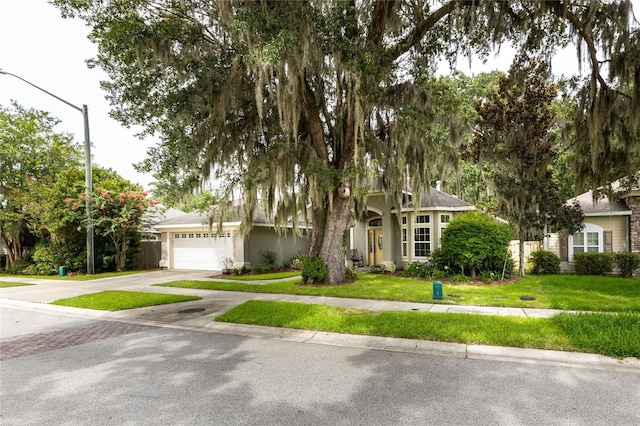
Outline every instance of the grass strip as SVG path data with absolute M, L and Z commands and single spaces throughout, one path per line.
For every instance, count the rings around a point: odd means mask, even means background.
M 179 295 L 156 293 L 122 291 L 101 291 L 103 292 L 94 293 L 70 298 L 60 299 L 50 304 L 65 306 L 110 311 L 114 311 L 181 302 L 202 299 L 197 296 Z
M 563 328 L 575 346 L 587 352 L 593 352 L 614 357 L 623 357 L 627 356 L 640 357 L 640 315 L 629 313 L 607 314 L 595 314 L 591 313 L 575 314 L 562 313 L 551 318 L 554 322 Z
M 268 280 L 272 280 L 288 278 L 299 276 L 301 275 L 300 271 L 287 271 L 285 272 L 278 272 L 261 274 L 249 275 L 231 275 L 225 278 L 229 280 L 240 281 L 249 281 Z
M 12 282 L 0 281 L 0 288 L 16 287 L 23 286 L 31 286 L 36 284 Z
M 342 333 L 417 339 L 436 341 L 569 351 L 592 352 L 617 357 L 640 356 L 640 345 L 637 335 L 631 336 L 640 324 L 640 315 L 624 314 L 627 331 L 611 331 L 625 335 L 618 339 L 612 339 L 608 345 L 586 345 L 578 336 L 582 336 L 588 341 L 595 332 L 582 327 L 585 321 L 590 321 L 600 317 L 617 317 L 609 314 L 593 314 L 576 316 L 568 320 L 563 320 L 503 316 L 393 311 L 375 312 L 329 306 L 288 302 L 273 302 L 252 300 L 238 306 L 218 317 L 215 321 L 324 331 Z M 599 327 L 597 333 L 609 332 Z M 625 342 L 622 346 L 616 342 Z
M 176 281 L 159 285 L 163 286 L 262 293 L 290 294 L 400 301 L 456 304 L 482 306 L 490 306 L 615 312 L 640 312 L 640 280 L 633 278 L 579 276 L 575 275 L 533 276 L 524 277 L 513 283 L 496 283 L 489 285 L 476 285 L 469 283 L 444 283 L 443 288 L 444 298 L 441 302 L 432 300 L 432 285 L 430 281 L 412 279 L 381 274 L 360 274 L 354 283 L 334 286 L 305 286 L 294 280 L 260 285 L 242 282 Z M 520 296 L 533 296 L 536 300 L 521 300 Z
M 143 273 L 148 271 L 137 270 L 137 271 L 106 272 L 92 275 L 80 274 L 68 275 L 64 276 L 54 275 L 20 275 L 21 278 L 44 279 L 53 280 L 76 281 L 86 281 L 107 278 L 130 275 L 138 274 Z M 17 275 L 4 274 L 0 274 L 0 277 L 5 276 L 9 276 L 14 277 Z

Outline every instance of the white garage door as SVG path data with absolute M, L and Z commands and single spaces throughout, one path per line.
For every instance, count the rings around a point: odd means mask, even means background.
M 223 267 L 223 260 L 226 258 L 232 258 L 233 250 L 233 244 L 230 231 L 225 233 L 175 233 L 173 239 L 173 268 L 178 269 L 207 270 L 221 270 Z

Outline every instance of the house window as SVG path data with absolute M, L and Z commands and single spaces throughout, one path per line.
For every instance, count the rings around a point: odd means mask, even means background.
M 188 233 L 188 238 L 194 238 L 194 234 L 190 233 L 189 235 Z
M 406 216 L 402 216 L 402 225 L 401 234 L 402 242 L 401 240 L 402 248 L 402 257 L 408 257 L 408 235 L 407 220 L 407 216 L 405 215 Z
M 585 223 L 585 226 L 583 230 L 569 237 L 569 261 L 573 261 L 573 253 L 594 252 L 603 252 L 603 228 L 593 224 Z
M 599 234 L 596 232 L 587 232 L 585 237 L 585 233 L 581 232 L 574 235 L 573 244 L 574 253 L 583 252 L 599 252 Z
M 413 253 L 415 258 L 425 258 L 429 256 L 431 251 L 431 238 L 430 215 L 426 214 L 420 214 L 415 216 L 413 231 Z
M 440 220 L 441 224 L 445 224 L 449 223 L 450 219 L 450 215 L 448 214 L 441 214 L 440 216 Z
M 200 233 L 196 233 L 198 234 L 195 234 L 195 238 L 201 238 L 201 234 Z
M 429 224 L 430 222 L 430 215 L 417 215 L 415 219 L 415 223 L 418 224 Z
M 181 238 L 187 238 L 187 234 L 181 234 Z
M 369 221 L 369 227 L 382 227 L 382 218 L 377 218 Z
M 174 234 L 174 238 L 176 239 L 180 238 L 180 234 Z
M 430 228 L 426 227 L 418 227 L 414 229 L 414 257 L 428 257 L 430 254 Z

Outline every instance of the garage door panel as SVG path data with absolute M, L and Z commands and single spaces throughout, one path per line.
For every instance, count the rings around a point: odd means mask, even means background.
M 232 240 L 230 234 L 220 234 L 220 236 L 210 237 L 206 234 L 190 233 L 182 233 L 175 237 L 173 250 L 174 254 L 173 266 L 175 269 L 220 270 L 223 266 L 223 260 L 226 258 L 232 258 L 233 248 Z

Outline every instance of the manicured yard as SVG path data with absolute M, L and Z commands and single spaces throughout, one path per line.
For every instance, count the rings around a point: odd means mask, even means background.
M 249 281 L 268 280 L 272 280 L 288 278 L 300 276 L 300 271 L 285 271 L 283 272 L 277 272 L 261 274 L 237 275 L 238 276 L 232 275 L 228 276 L 227 279 L 237 281 Z
M 181 302 L 202 299 L 197 296 L 177 295 L 156 293 L 121 291 L 104 291 L 96 293 L 84 295 L 71 298 L 61 299 L 51 303 L 57 305 L 109 311 L 114 311 Z
M 354 283 L 337 286 L 303 286 L 297 280 L 261 285 L 240 282 L 178 281 L 160 285 L 175 287 L 265 293 L 295 294 L 385 300 L 491 306 L 518 307 L 615 312 L 640 312 L 640 280 L 636 278 L 626 278 L 570 275 L 528 276 L 511 283 L 495 283 L 488 285 L 477 285 L 469 283 L 443 283 L 444 300 L 434 301 L 432 297 L 432 282 L 379 274 L 360 274 Z M 532 296 L 536 300 L 521 300 L 520 296 Z
M 562 314 L 550 319 L 546 319 L 458 314 L 390 311 L 375 312 L 322 305 L 252 300 L 240 305 L 217 318 L 216 321 L 325 331 L 354 334 L 396 337 L 473 344 L 484 344 L 502 346 L 588 352 L 617 357 L 640 357 L 640 314 Z
M 12 282 L 0 281 L 0 288 L 14 287 L 21 286 L 29 286 L 34 285 L 36 284 L 22 283 L 16 282 Z
M 102 273 L 91 275 L 82 274 L 61 276 L 57 275 L 21 275 L 18 277 L 25 278 L 45 279 L 56 280 L 81 281 L 85 281 L 98 279 L 129 275 L 137 274 L 149 271 L 137 270 L 139 271 L 131 271 L 109 272 Z M 7 276 L 16 277 L 16 275 L 0 274 L 0 277 Z

